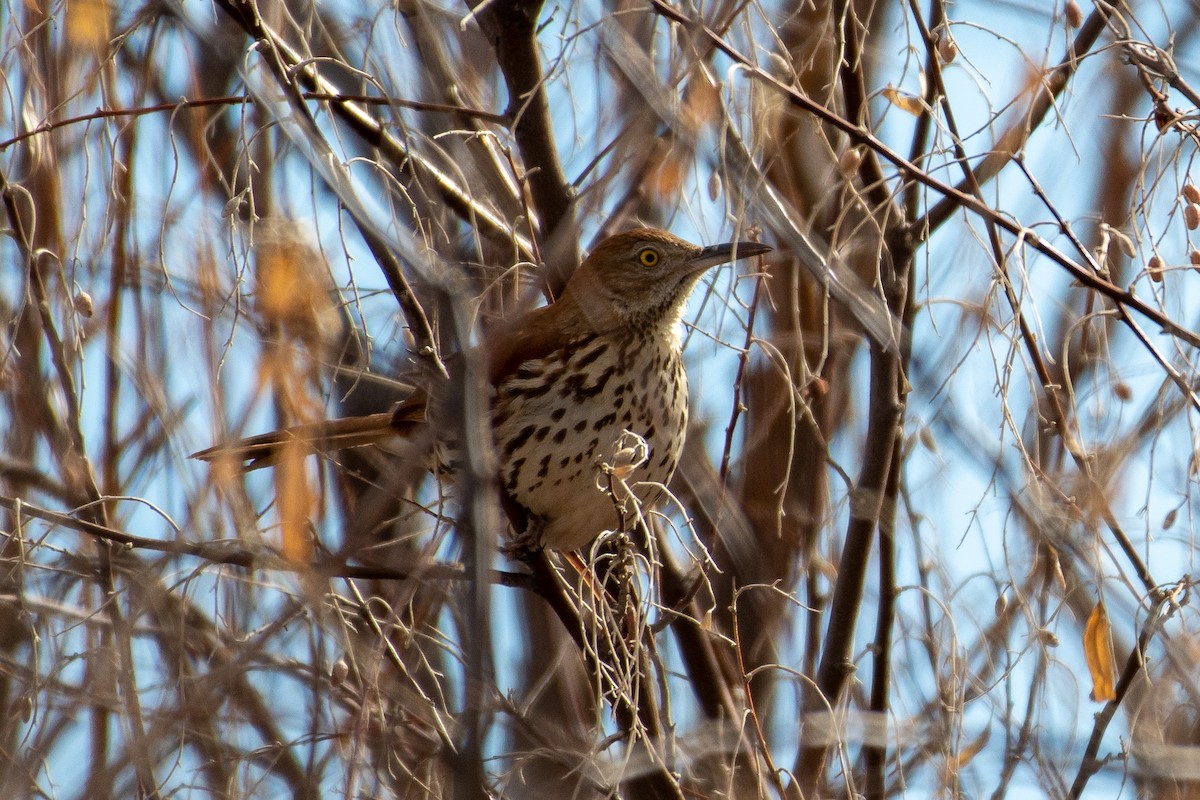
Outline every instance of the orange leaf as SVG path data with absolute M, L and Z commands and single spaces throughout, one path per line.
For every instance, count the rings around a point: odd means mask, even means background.
M 684 109 L 685 117 L 694 129 L 699 129 L 711 120 L 716 119 L 720 111 L 720 97 L 716 87 L 701 73 L 693 76 L 686 86 L 684 97 Z
M 1098 601 L 1087 620 L 1083 640 L 1085 656 L 1093 684 L 1091 699 L 1097 702 L 1116 701 L 1115 684 L 1115 661 L 1112 649 L 1111 628 L 1108 616 L 1102 601 Z
M 924 105 L 920 99 L 912 95 L 903 92 L 891 86 L 889 86 L 882 90 L 883 97 L 889 102 L 904 111 L 915 116 L 919 116 L 924 110 Z
M 657 167 L 651 175 L 650 186 L 658 197 L 665 200 L 678 197 L 691 164 L 686 159 L 683 153 L 670 150 L 660 161 Z
M 297 440 L 284 443 L 275 471 L 276 497 L 282 533 L 282 551 L 285 558 L 293 564 L 307 564 L 312 558 L 312 544 L 309 533 L 309 520 L 315 506 L 315 498 L 305 471 L 305 461 L 308 454 L 306 446 Z
M 99 50 L 106 46 L 110 37 L 110 18 L 111 12 L 107 0 L 71 0 L 67 4 L 65 30 L 68 39 L 71 44 L 83 47 L 92 47 Z
M 949 759 L 948 765 L 956 775 L 972 761 L 983 749 L 990 739 L 990 729 L 985 728 L 981 734 L 963 748 L 955 755 Z

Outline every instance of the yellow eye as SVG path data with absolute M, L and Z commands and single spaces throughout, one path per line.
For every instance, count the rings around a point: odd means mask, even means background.
M 648 247 L 641 250 L 638 255 L 639 262 L 644 266 L 651 267 L 656 266 L 659 262 L 660 256 L 657 250 Z

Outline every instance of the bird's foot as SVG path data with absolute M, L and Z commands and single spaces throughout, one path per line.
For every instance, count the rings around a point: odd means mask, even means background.
M 505 556 L 516 561 L 527 562 L 538 556 L 543 551 L 542 538 L 542 525 L 537 519 L 530 517 L 524 531 L 514 532 L 512 536 L 501 548 L 501 553 Z

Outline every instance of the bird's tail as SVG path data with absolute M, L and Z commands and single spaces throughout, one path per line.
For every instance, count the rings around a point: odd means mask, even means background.
M 298 443 L 311 453 L 326 453 L 380 443 L 393 437 L 405 435 L 414 423 L 399 417 L 392 411 L 298 425 L 217 445 L 192 454 L 191 458 L 234 465 L 244 472 L 275 465 L 287 446 Z

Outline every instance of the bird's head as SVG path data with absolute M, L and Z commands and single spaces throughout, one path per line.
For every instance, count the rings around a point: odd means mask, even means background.
M 614 235 L 596 245 L 572 278 L 567 291 L 573 294 L 590 322 L 598 329 L 610 329 L 617 326 L 652 328 L 673 328 L 680 318 L 689 295 L 703 273 L 711 267 L 738 259 L 768 252 L 773 248 L 756 242 L 740 241 L 701 247 L 661 230 L 641 228 Z

